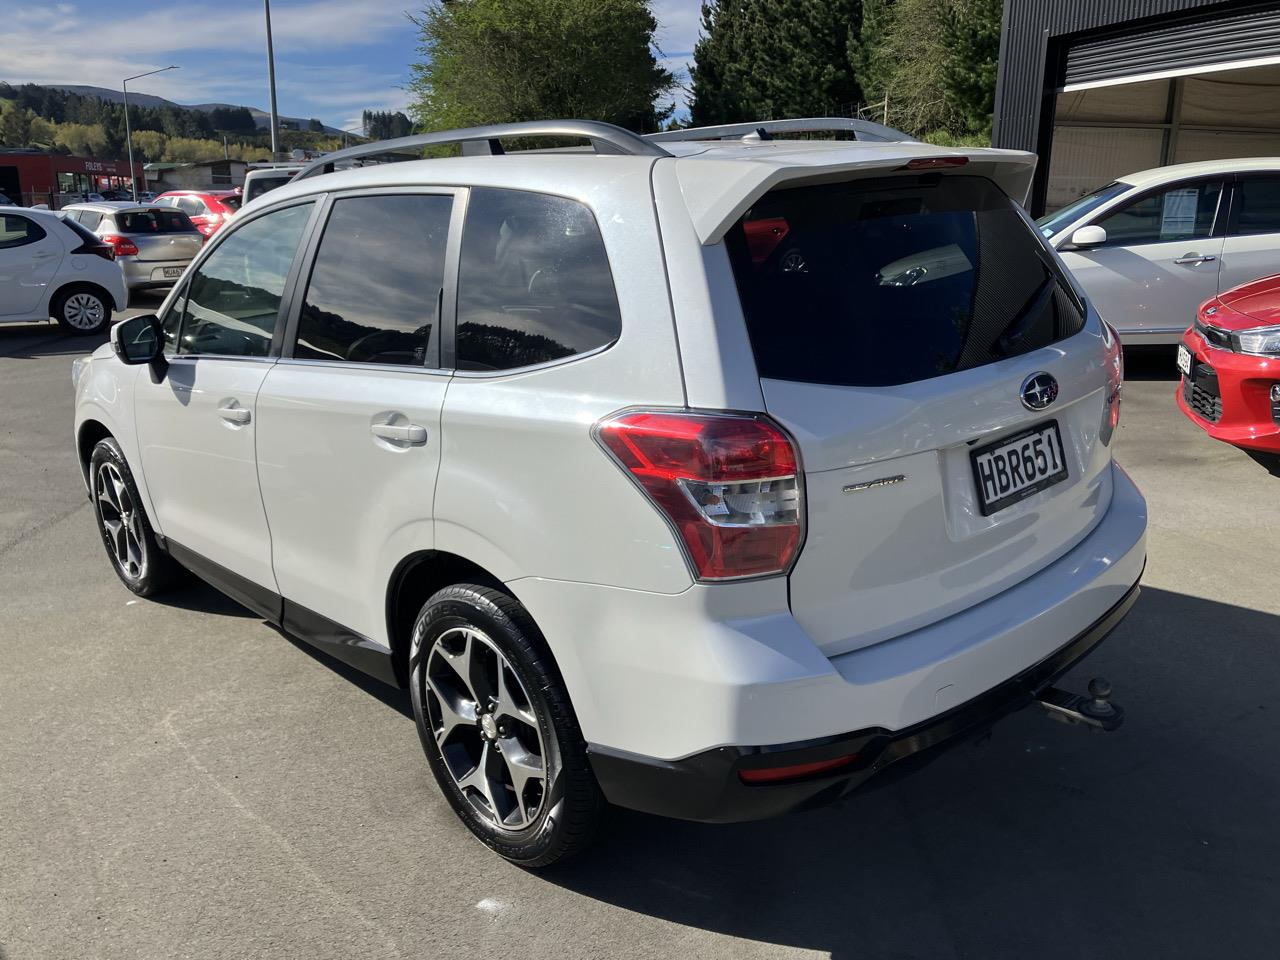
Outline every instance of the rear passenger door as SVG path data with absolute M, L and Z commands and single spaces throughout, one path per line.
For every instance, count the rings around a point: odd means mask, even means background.
M 433 548 L 433 497 L 440 457 L 439 422 L 449 374 L 440 367 L 441 313 L 452 311 L 453 293 L 450 235 L 461 230 L 461 212 L 451 189 L 417 192 L 391 191 L 339 194 L 330 199 L 294 297 L 282 360 L 269 373 L 258 398 L 258 473 L 271 534 L 274 572 L 285 603 L 285 623 L 306 634 L 358 635 L 385 643 L 385 591 L 395 563 L 410 553 Z
M 1261 277 L 1280 273 L 1280 174 L 1241 175 L 1236 184 L 1219 277 L 1219 293 Z

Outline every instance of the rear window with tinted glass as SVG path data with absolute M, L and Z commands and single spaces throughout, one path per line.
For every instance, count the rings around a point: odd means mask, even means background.
M 241 205 L 241 197 L 234 195 L 226 195 L 228 196 L 217 197 L 218 201 L 228 208 L 234 210 L 238 210 Z
M 167 233 L 196 231 L 196 227 L 184 212 L 172 209 L 150 209 L 152 210 L 126 212 L 114 214 L 119 231 L 126 233 Z
M 760 377 L 859 386 L 884 386 L 919 381 L 1025 353 L 1077 333 L 1083 324 L 1081 308 L 1038 235 L 1008 196 L 985 178 L 935 175 L 782 189 L 768 194 L 727 234 L 727 243 Z

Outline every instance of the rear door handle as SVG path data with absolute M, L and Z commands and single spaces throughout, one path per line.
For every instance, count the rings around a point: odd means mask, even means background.
M 425 427 L 415 424 L 398 424 L 376 423 L 371 425 L 371 431 L 374 436 L 382 439 L 414 445 L 424 445 L 427 440 L 427 431 Z
M 1175 259 L 1174 264 L 1190 264 L 1215 261 L 1217 256 L 1209 255 L 1188 254 L 1182 257 Z
M 234 405 L 235 401 L 218 406 L 218 412 L 221 417 L 229 422 L 237 424 L 248 424 L 251 420 L 251 412 L 249 409 Z

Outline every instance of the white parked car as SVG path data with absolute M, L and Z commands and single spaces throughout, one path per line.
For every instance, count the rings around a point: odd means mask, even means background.
M 608 802 L 705 822 L 750 819 L 816 804 L 855 788 L 898 760 L 981 731 L 1005 712 L 1038 699 L 1061 717 L 1106 728 L 1120 719 L 1102 683 L 1084 698 L 1049 687 L 1117 624 L 1134 600 L 1145 559 L 1145 501 L 1111 456 L 1121 387 L 1120 347 L 1019 208 L 1035 165 L 1030 154 L 907 143 L 706 139 L 697 131 L 646 139 L 604 124 L 565 120 L 414 137 L 412 147 L 464 141 L 464 156 L 324 171 L 386 150 L 369 144 L 324 158 L 247 209 L 212 239 L 154 317 L 131 318 L 76 368 L 75 444 L 111 565 L 133 593 L 158 594 L 184 566 L 291 633 L 384 680 L 409 687 L 423 748 L 443 793 L 465 824 L 498 854 L 530 867 L 550 863 L 586 843 Z M 470 155 L 502 137 L 582 136 L 599 150 Z
M 97 334 L 109 325 L 113 310 L 123 310 L 128 303 L 123 274 L 110 246 L 72 220 L 65 220 L 48 211 L 7 205 L 0 213 L 0 322 L 23 322 L 53 318 L 72 334 Z
M 1248 281 L 1276 272 L 1280 263 L 1280 158 L 1227 160 L 1173 165 L 1128 175 L 1037 221 L 1040 228 L 1078 279 L 1103 318 L 1114 325 L 1126 344 L 1177 344 L 1202 302 Z

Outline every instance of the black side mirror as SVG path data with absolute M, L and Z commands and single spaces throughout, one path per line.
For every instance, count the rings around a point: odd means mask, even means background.
M 163 363 L 163 349 L 164 341 L 159 319 L 154 315 L 141 315 L 124 321 L 112 327 L 110 335 L 110 341 L 113 351 L 122 363 L 129 365 L 154 364 Z

